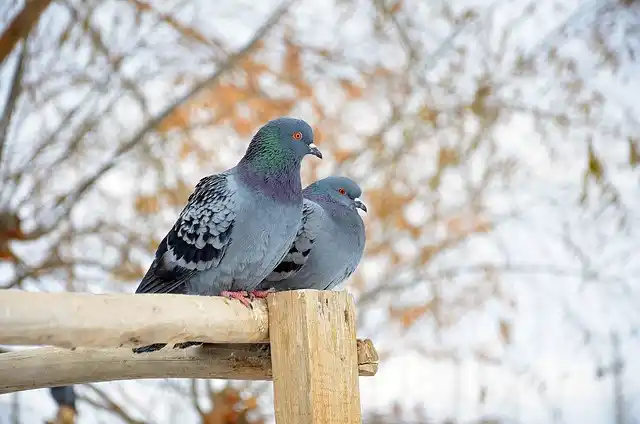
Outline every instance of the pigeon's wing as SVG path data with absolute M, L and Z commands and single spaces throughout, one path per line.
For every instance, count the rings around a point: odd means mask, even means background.
M 167 293 L 186 294 L 187 288 L 186 282 L 196 273 L 218 266 L 225 254 L 230 243 L 236 215 L 235 210 L 235 187 L 228 172 L 202 178 L 196 186 L 187 203 L 176 222 L 159 246 L 153 263 L 135 293 Z
M 301 224 L 294 241 L 292 245 L 279 264 L 267 277 L 265 280 L 271 282 L 276 282 L 284 280 L 296 274 L 304 265 L 312 250 L 318 231 L 323 212 L 321 207 L 314 202 L 304 198 Z
M 174 267 L 166 266 L 163 262 L 163 258 L 167 251 L 167 236 L 162 241 L 156 253 L 156 257 L 137 288 L 136 293 L 160 293 L 187 294 L 187 287 L 186 283 L 193 274 L 193 271 L 180 267 Z
M 359 262 L 359 258 L 353 258 L 357 260 L 350 261 L 344 269 L 342 273 L 338 275 L 335 279 L 331 281 L 324 287 L 319 287 L 319 289 L 328 290 L 332 290 L 336 286 L 341 283 L 352 275 L 356 269 Z

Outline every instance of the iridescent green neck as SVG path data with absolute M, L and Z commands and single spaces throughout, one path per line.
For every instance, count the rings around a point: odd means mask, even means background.
M 245 155 L 238 165 L 239 176 L 243 183 L 255 190 L 265 195 L 283 202 L 292 203 L 290 202 L 301 203 L 302 199 L 300 173 L 301 158 L 296 157 L 293 151 L 283 146 L 279 139 L 278 130 L 273 128 L 262 128 L 254 137 L 249 146 Z
M 241 163 L 252 168 L 253 171 L 258 172 L 270 173 L 275 172 L 285 172 L 299 165 L 300 161 L 296 159 L 294 152 L 284 146 L 279 139 L 280 135 L 277 127 L 263 127 L 253 138 Z

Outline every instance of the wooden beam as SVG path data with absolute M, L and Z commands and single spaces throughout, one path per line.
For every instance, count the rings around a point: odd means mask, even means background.
M 103 381 L 156 378 L 202 378 L 256 380 L 270 380 L 272 375 L 270 350 L 268 342 L 257 344 L 231 344 L 209 345 L 184 349 L 173 349 L 169 347 L 157 352 L 141 354 L 134 354 L 129 348 L 111 349 L 92 349 L 80 348 L 71 350 L 47 347 L 0 354 L 0 394 L 33 389 Z M 373 376 L 377 372 L 378 356 L 370 340 L 358 340 L 359 372 L 361 376 Z
M 252 310 L 242 305 L 238 301 L 225 298 L 161 294 L 102 294 L 26 292 L 11 290 L 0 291 L 0 344 L 13 345 L 51 345 L 61 347 L 105 347 L 144 346 L 152 343 L 193 341 L 226 343 L 268 342 L 268 316 L 265 300 L 254 300 Z
M 331 292 L 305 290 L 278 293 L 268 296 L 268 302 L 275 403 L 276 424 L 325 424 L 361 424 L 361 417 L 358 377 L 358 363 L 355 333 L 355 310 L 352 296 L 346 292 Z

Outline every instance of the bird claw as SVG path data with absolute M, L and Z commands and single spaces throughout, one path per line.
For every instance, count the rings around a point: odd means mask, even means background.
M 252 299 L 256 298 L 260 298 L 264 299 L 265 298 L 271 293 L 275 291 L 273 288 L 271 288 L 267 290 L 258 290 L 250 291 L 249 294 L 249 298 Z
M 221 296 L 231 299 L 236 299 L 242 303 L 245 306 L 251 309 L 252 309 L 252 306 L 249 299 L 247 297 L 250 295 L 245 291 L 222 291 L 224 292 L 220 292 Z

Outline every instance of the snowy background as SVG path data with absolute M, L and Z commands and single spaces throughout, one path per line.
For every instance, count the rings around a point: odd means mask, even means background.
M 638 97 L 640 93 L 640 4 L 636 1 L 478 1 L 426 2 L 417 0 L 295 1 L 256 44 L 250 41 L 279 5 L 275 1 L 82 1 L 52 1 L 24 40 L 18 40 L 0 66 L 0 213 L 0 288 L 49 291 L 132 292 L 198 178 L 233 165 L 242 154 L 253 130 L 278 115 L 300 116 L 313 124 L 326 160 L 302 165 L 305 183 L 334 173 L 348 174 L 362 184 L 367 205 L 367 252 L 359 270 L 345 286 L 358 300 L 359 338 L 371 337 L 382 356 L 378 376 L 359 380 L 365 423 L 640 423 L 638 342 L 640 264 L 634 255 L 638 247 L 640 133 Z M 79 385 L 79 423 L 151 422 L 210 422 L 192 406 L 194 397 L 205 413 L 213 408 L 208 392 L 192 393 L 190 381 L 149 380 Z M 54 416 L 57 408 L 46 389 L 0 396 L 0 423 L 40 423 Z M 244 396 L 259 396 L 254 415 L 271 421 L 269 384 L 237 385 Z M 247 47 L 251 49 L 184 105 L 175 100 L 230 62 L 229 55 Z M 29 9 L 22 1 L 0 3 L 0 30 Z M 198 382 L 219 391 L 224 382 Z M 152 118 L 165 111 L 167 118 L 151 126 Z

